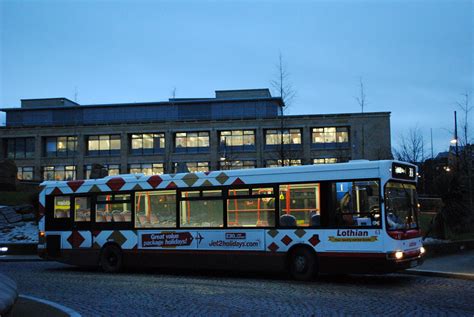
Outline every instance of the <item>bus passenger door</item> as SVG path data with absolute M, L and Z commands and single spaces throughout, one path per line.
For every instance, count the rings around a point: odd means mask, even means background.
M 74 199 L 73 213 L 72 230 L 70 238 L 68 239 L 73 249 L 77 249 L 92 248 L 92 238 L 91 227 L 92 223 L 91 204 L 91 197 L 87 196 L 79 197 L 81 196 L 75 196 Z

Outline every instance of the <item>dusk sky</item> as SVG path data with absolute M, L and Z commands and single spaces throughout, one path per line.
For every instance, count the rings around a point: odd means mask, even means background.
M 270 87 L 270 82 L 276 73 L 275 66 L 281 51 L 297 95 L 288 114 L 313 114 L 361 112 L 356 100 L 361 76 L 365 85 L 368 104 L 365 111 L 392 111 L 392 146 L 396 147 L 400 134 L 417 125 L 422 130 L 428 143 L 433 128 L 435 154 L 448 148 L 453 126 L 453 113 L 464 92 L 469 92 L 473 104 L 474 6 L 472 1 L 425 1 L 96 1 L 0 1 L 1 18 L 0 83 L 0 107 L 20 107 L 20 99 L 58 97 L 74 98 L 77 86 L 77 101 L 82 104 L 162 101 L 168 99 L 176 87 L 176 97 L 214 97 L 214 90 Z M 0 123 L 4 123 L 5 117 L 0 113 Z

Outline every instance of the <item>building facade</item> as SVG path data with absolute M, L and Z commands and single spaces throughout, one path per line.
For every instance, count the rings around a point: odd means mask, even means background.
M 6 108 L 6 126 L 0 128 L 0 157 L 13 159 L 18 167 L 18 178 L 38 180 L 54 179 L 61 180 L 88 178 L 93 164 L 102 164 L 108 169 L 109 175 L 131 173 L 153 174 L 280 166 L 285 165 L 324 164 L 359 159 L 391 159 L 390 116 L 388 112 L 312 115 L 279 115 L 283 100 L 271 96 L 268 89 L 216 91 L 216 98 L 171 99 L 165 102 L 93 105 L 80 105 L 65 98 L 22 100 L 21 108 Z

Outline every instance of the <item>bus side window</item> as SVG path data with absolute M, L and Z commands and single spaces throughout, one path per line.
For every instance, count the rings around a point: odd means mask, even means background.
M 356 182 L 336 182 L 334 187 L 336 200 L 334 208 L 335 208 L 335 225 L 344 227 L 346 226 L 363 227 L 380 226 L 381 220 L 379 198 L 379 188 L 378 181 L 358 181 Z
M 221 199 L 222 191 L 220 190 L 206 190 L 202 191 L 184 191 L 181 193 L 180 216 L 180 227 L 223 227 L 224 206 L 222 198 Z
M 68 218 L 70 217 L 70 197 L 68 196 L 58 196 L 54 197 L 54 217 L 55 219 Z
M 77 197 L 75 198 L 74 209 L 74 221 L 77 222 L 81 222 L 90 221 L 91 217 L 91 204 L 90 197 Z
M 137 228 L 158 227 L 164 227 L 171 228 L 176 227 L 176 190 L 165 190 L 163 191 L 156 191 L 136 192 L 135 197 L 135 225 Z
M 280 225 L 282 227 L 300 227 L 319 226 L 321 225 L 320 210 L 320 184 L 316 183 L 310 184 L 288 184 L 279 186 Z
M 227 227 L 275 227 L 275 198 L 273 194 L 273 188 L 269 187 L 270 188 L 234 189 L 228 189 L 227 210 Z

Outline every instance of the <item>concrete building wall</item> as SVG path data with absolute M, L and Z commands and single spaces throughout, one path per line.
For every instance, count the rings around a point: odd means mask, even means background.
M 174 162 L 192 162 L 201 161 L 210 162 L 210 169 L 219 169 L 219 162 L 223 154 L 219 152 L 219 131 L 226 130 L 255 130 L 255 151 L 243 152 L 233 151 L 226 159 L 233 160 L 255 160 L 257 167 L 265 167 L 265 161 L 270 159 L 277 160 L 281 158 L 282 152 L 277 149 L 270 150 L 265 144 L 265 129 L 279 129 L 282 125 L 281 118 L 263 118 L 259 119 L 170 122 L 134 124 L 122 124 L 75 126 L 22 127 L 0 128 L 0 156 L 5 158 L 5 139 L 11 138 L 30 137 L 35 137 L 35 153 L 33 159 L 15 159 L 18 166 L 33 166 L 35 179 L 41 179 L 43 166 L 62 165 L 76 165 L 77 178 L 85 178 L 84 166 L 96 163 L 105 164 L 120 164 L 120 173 L 127 173 L 129 164 L 140 163 L 163 163 L 165 172 L 172 172 Z M 391 158 L 390 127 L 390 113 L 361 113 L 351 114 L 288 116 L 284 118 L 283 123 L 285 129 L 297 128 L 302 130 L 302 145 L 297 149 L 284 151 L 284 159 L 300 159 L 302 164 L 312 164 L 314 158 L 327 158 L 334 157 L 348 159 L 367 159 L 371 160 Z M 165 133 L 165 149 L 163 154 L 137 156 L 130 154 L 130 134 L 146 132 Z M 342 148 L 334 148 L 320 149 L 314 147 L 312 143 L 312 127 L 349 127 L 349 146 Z M 119 134 L 121 141 L 120 155 L 92 157 L 86 156 L 86 136 L 100 134 Z M 210 144 L 209 151 L 204 153 L 175 153 L 175 132 L 195 132 L 197 131 L 210 131 Z M 78 154 L 72 157 L 52 158 L 44 156 L 45 138 L 49 136 L 71 136 L 78 135 Z

